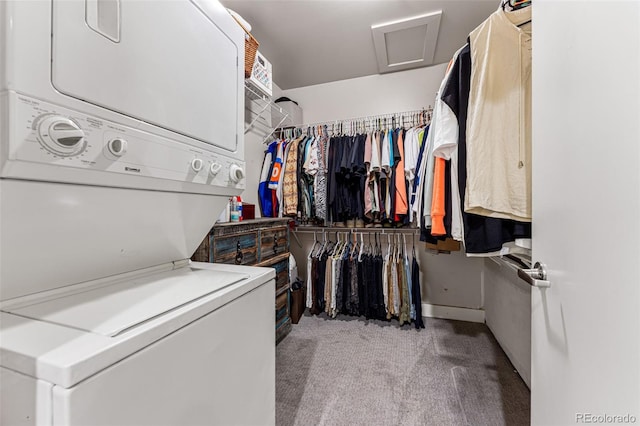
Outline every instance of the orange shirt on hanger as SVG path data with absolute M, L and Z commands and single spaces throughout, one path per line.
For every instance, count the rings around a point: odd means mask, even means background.
M 403 135 L 401 130 L 398 135 L 398 148 L 400 155 L 400 161 L 397 163 L 395 177 L 395 215 L 394 220 L 397 221 L 401 220 L 399 216 L 408 214 L 408 205 L 406 183 L 404 169 L 404 158 Z
M 446 230 L 444 225 L 445 207 L 445 176 L 446 164 L 443 158 L 435 157 L 435 163 L 433 193 L 431 212 L 432 219 L 431 236 L 439 236 L 446 235 Z

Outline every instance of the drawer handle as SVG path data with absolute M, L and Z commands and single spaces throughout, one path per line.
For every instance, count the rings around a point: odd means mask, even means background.
M 241 250 L 240 241 L 238 241 L 237 244 L 237 250 L 235 260 L 235 264 L 241 264 L 243 259 L 243 253 Z
M 273 248 L 274 254 L 277 254 L 277 251 L 279 247 L 277 237 L 277 235 L 274 235 L 273 238 Z

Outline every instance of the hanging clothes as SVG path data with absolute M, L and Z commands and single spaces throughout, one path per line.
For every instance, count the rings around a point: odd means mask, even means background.
M 308 147 L 312 139 L 310 136 L 306 136 L 299 145 L 298 150 L 298 163 L 297 172 L 299 200 L 298 211 L 298 215 L 305 220 L 311 217 L 311 207 L 312 201 L 309 189 L 309 184 L 305 170 L 305 163 L 308 167 Z
M 412 283 L 413 297 L 415 313 L 415 325 L 416 329 L 425 328 L 425 326 L 422 318 L 421 303 L 421 293 L 419 277 L 420 271 L 418 263 L 416 258 L 415 249 L 412 254 L 412 258 L 413 256 L 411 271 Z
M 327 152 L 329 140 L 327 136 L 327 130 L 325 125 L 324 128 L 316 146 L 317 152 L 318 167 L 315 175 L 314 186 L 314 194 L 315 216 L 318 219 L 323 223 L 327 221 Z
M 397 263 L 398 277 L 400 292 L 400 306 L 399 321 L 400 325 L 411 322 L 410 313 L 411 310 L 409 292 L 409 285 L 410 276 L 407 276 L 404 264 L 404 253 L 399 253 L 397 257 Z
M 290 142 L 287 140 L 283 140 L 282 143 L 283 150 L 282 163 L 281 171 L 278 179 L 276 190 L 276 198 L 278 202 L 278 217 L 283 217 L 284 201 L 284 177 L 286 170 L 286 159 L 291 147 L 290 146 Z
M 352 135 L 329 135 L 326 125 L 312 130 L 308 127 L 306 135 L 278 143 L 270 169 L 273 176 L 268 187 L 277 191 L 270 202 L 279 204 L 274 210 L 283 216 L 297 216 L 303 221 L 310 221 L 320 225 L 344 222 L 349 227 L 373 226 L 382 224 L 395 227 L 411 225 L 414 219 L 415 193 L 414 188 L 419 180 L 419 163 L 424 144 L 425 133 L 422 127 L 373 130 Z M 279 160 L 281 148 L 284 152 L 281 165 Z M 366 127 L 364 123 L 359 123 L 360 128 Z
M 371 183 L 371 177 L 376 175 L 371 173 L 372 144 L 372 134 L 368 133 L 366 136 L 364 156 L 365 172 L 364 206 L 364 217 L 370 221 L 373 219 L 374 198 L 373 193 L 373 189 Z
M 285 162 L 285 167 L 283 185 L 283 191 L 284 205 L 282 211 L 284 216 L 291 216 L 295 217 L 297 215 L 298 201 L 297 171 L 298 149 L 298 145 L 303 138 L 304 137 L 298 137 L 290 142 L 287 152 Z
M 445 213 L 445 183 L 446 163 L 444 159 L 440 158 L 435 158 L 434 178 L 433 181 L 431 215 L 432 220 L 431 235 L 436 236 L 442 236 L 446 235 L 446 231 L 444 223 Z
M 433 120 L 437 121 L 436 132 L 434 136 L 434 147 L 433 152 L 434 156 L 448 160 L 451 169 L 449 174 L 450 178 L 451 203 L 452 207 L 451 216 L 451 229 L 450 233 L 453 239 L 461 242 L 463 238 L 463 233 L 462 212 L 458 187 L 458 156 L 457 152 L 458 138 L 458 126 L 457 117 L 448 104 L 444 102 L 441 96 L 437 96 L 436 101 L 438 112 L 437 116 L 434 115 Z M 448 66 L 446 75 L 443 81 L 445 84 L 448 79 L 452 68 L 463 48 L 460 48 L 454 55 Z
M 399 239 L 390 240 L 385 255 L 378 244 L 365 246 L 361 238 L 360 244 L 342 236 L 337 237 L 342 240 L 335 244 L 329 243 L 321 245 L 317 242 L 308 254 L 307 263 L 309 272 L 307 280 L 307 290 L 314 296 L 307 298 L 306 305 L 314 316 L 323 313 L 332 319 L 343 314 L 382 320 L 398 319 L 400 325 L 417 321 L 420 310 L 419 284 L 410 269 L 405 240 L 404 249 Z
M 265 154 L 258 190 L 261 213 L 263 217 L 274 217 L 275 210 L 273 203 L 274 196 L 273 195 L 273 190 L 269 188 L 270 179 L 272 174 L 273 161 L 276 155 L 278 141 L 274 141 L 269 144 Z
M 441 96 L 443 100 L 456 115 L 458 126 L 458 187 L 461 203 L 464 203 L 464 197 L 467 181 L 467 161 L 466 140 L 468 101 L 469 97 L 471 70 L 471 59 L 470 48 L 468 43 L 460 52 L 452 68 Z M 466 253 L 491 254 L 500 252 L 504 243 L 513 241 L 517 238 L 531 238 L 531 224 L 504 219 L 495 218 L 468 213 L 462 211 L 465 249 Z
M 469 34 L 471 63 L 470 88 L 468 103 L 467 138 L 467 181 L 464 210 L 469 213 L 526 222 L 531 222 L 531 31 L 518 27 L 517 23 L 531 20 L 531 6 L 507 13 L 501 7 Z M 488 164 L 501 166 L 487 168 Z
M 405 218 L 408 213 L 409 204 L 408 200 L 407 191 L 406 173 L 404 161 L 404 141 L 405 131 L 399 128 L 397 132 L 398 136 L 397 140 L 398 156 L 398 160 L 395 172 L 395 199 L 394 220 L 395 222 L 404 223 Z

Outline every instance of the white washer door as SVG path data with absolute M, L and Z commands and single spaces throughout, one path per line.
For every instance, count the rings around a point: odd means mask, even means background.
M 241 98 L 242 73 L 244 41 L 240 27 L 229 29 L 231 19 L 222 6 L 208 9 L 206 14 L 189 1 L 165 1 L 159 2 L 120 0 L 98 0 L 76 1 L 54 0 L 52 12 L 52 83 L 61 93 L 141 120 L 230 151 L 235 151 Z

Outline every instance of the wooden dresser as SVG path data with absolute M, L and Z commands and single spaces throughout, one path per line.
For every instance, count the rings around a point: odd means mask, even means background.
M 276 342 L 280 341 L 291 331 L 291 322 L 289 309 L 290 303 L 289 254 L 289 236 L 288 219 L 261 218 L 239 222 L 217 223 L 211 230 L 191 258 L 194 261 L 270 267 L 276 269 L 275 322 Z

